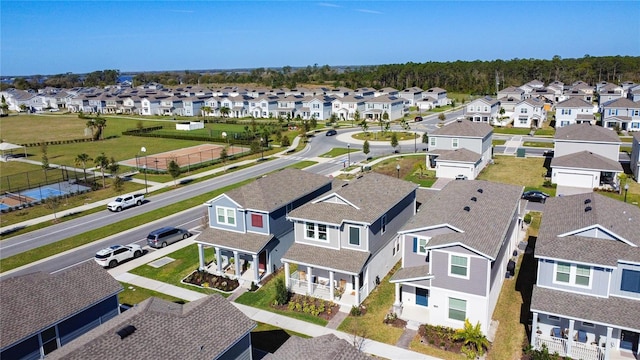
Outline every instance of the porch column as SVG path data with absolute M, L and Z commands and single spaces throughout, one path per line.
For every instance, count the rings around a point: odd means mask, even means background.
M 308 279 L 307 286 L 307 292 L 310 296 L 313 292 L 313 285 L 311 281 L 312 279 L 312 268 L 309 266 L 307 266 L 307 281 Z
M 290 287 L 290 273 L 289 264 L 288 262 L 284 262 L 284 268 L 285 282 L 285 286 L 289 291 Z
M 395 306 L 399 306 L 401 305 L 400 298 L 400 290 L 401 284 L 399 283 L 395 283 L 395 301 L 393 305 Z
M 334 282 L 334 271 L 329 271 L 329 281 L 330 299 L 332 301 L 334 301 L 334 289 L 335 291 Z
M 219 247 L 215 247 L 214 249 L 216 254 L 216 270 L 219 275 L 222 271 L 222 261 L 221 250 Z
M 259 282 L 259 271 L 258 256 L 259 255 L 255 254 L 252 256 L 253 260 L 253 265 L 252 263 L 253 269 L 254 277 L 256 284 Z
M 355 306 L 359 306 L 360 302 L 360 293 L 359 291 L 360 287 L 359 276 L 357 275 L 355 275 Z
M 240 276 L 240 262 L 239 255 L 237 250 L 234 250 L 233 252 L 234 256 L 235 274 L 236 278 L 239 278 Z
M 607 331 L 605 347 L 605 355 L 604 359 L 606 360 L 610 360 L 611 340 L 613 327 L 607 327 Z
M 198 246 L 199 262 L 199 270 L 203 270 L 205 269 L 204 252 L 203 244 L 199 243 L 196 245 Z
M 531 332 L 531 345 L 535 350 L 535 346 L 538 334 L 537 335 L 538 321 L 538 314 L 537 312 L 533 312 L 533 316 Z
M 571 357 L 572 353 L 572 346 L 574 341 L 573 338 L 573 334 L 574 330 L 575 320 L 571 319 L 569 321 L 569 331 L 567 337 L 568 337 L 567 341 L 567 345 L 566 354 L 567 356 Z

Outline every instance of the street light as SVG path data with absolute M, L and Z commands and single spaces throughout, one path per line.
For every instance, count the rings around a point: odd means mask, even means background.
M 351 166 L 350 165 L 350 145 L 348 142 L 347 146 L 348 150 L 348 162 L 347 167 Z
M 625 192 L 624 199 L 625 204 L 627 201 L 627 193 L 629 188 L 629 184 L 627 182 L 624 187 Z
M 260 140 L 261 152 L 261 160 L 264 160 L 263 153 L 264 155 L 264 144 L 263 142 L 264 140 L 261 136 Z
M 396 167 L 397 173 L 397 177 L 399 180 L 400 166 L 398 163 Z
M 140 151 L 145 154 L 144 156 L 145 158 L 143 168 L 144 172 L 145 186 L 145 194 L 148 194 L 148 190 L 147 175 L 147 165 L 146 152 L 146 148 L 142 146 Z

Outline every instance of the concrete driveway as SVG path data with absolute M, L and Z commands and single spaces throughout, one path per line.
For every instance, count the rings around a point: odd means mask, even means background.
M 593 189 L 587 188 L 572 187 L 566 186 L 557 186 L 556 192 L 556 196 L 562 196 L 573 195 L 578 194 L 589 193 L 593 191 Z

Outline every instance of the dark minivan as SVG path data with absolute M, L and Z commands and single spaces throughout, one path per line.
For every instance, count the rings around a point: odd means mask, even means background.
M 178 228 L 170 227 L 165 227 L 152 231 L 147 237 L 147 241 L 148 245 L 154 248 L 166 247 L 166 246 L 183 239 L 185 239 L 191 235 L 187 230 Z

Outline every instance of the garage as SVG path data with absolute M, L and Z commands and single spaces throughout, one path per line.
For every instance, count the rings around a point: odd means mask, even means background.
M 441 178 L 454 178 L 458 175 L 465 175 L 468 179 L 473 180 L 474 178 L 473 166 L 464 166 L 452 164 L 444 164 L 437 160 L 436 165 L 436 177 Z
M 586 188 L 592 188 L 596 187 L 593 175 L 587 174 L 568 173 L 564 172 L 558 172 L 556 182 L 560 186 L 566 186 Z

